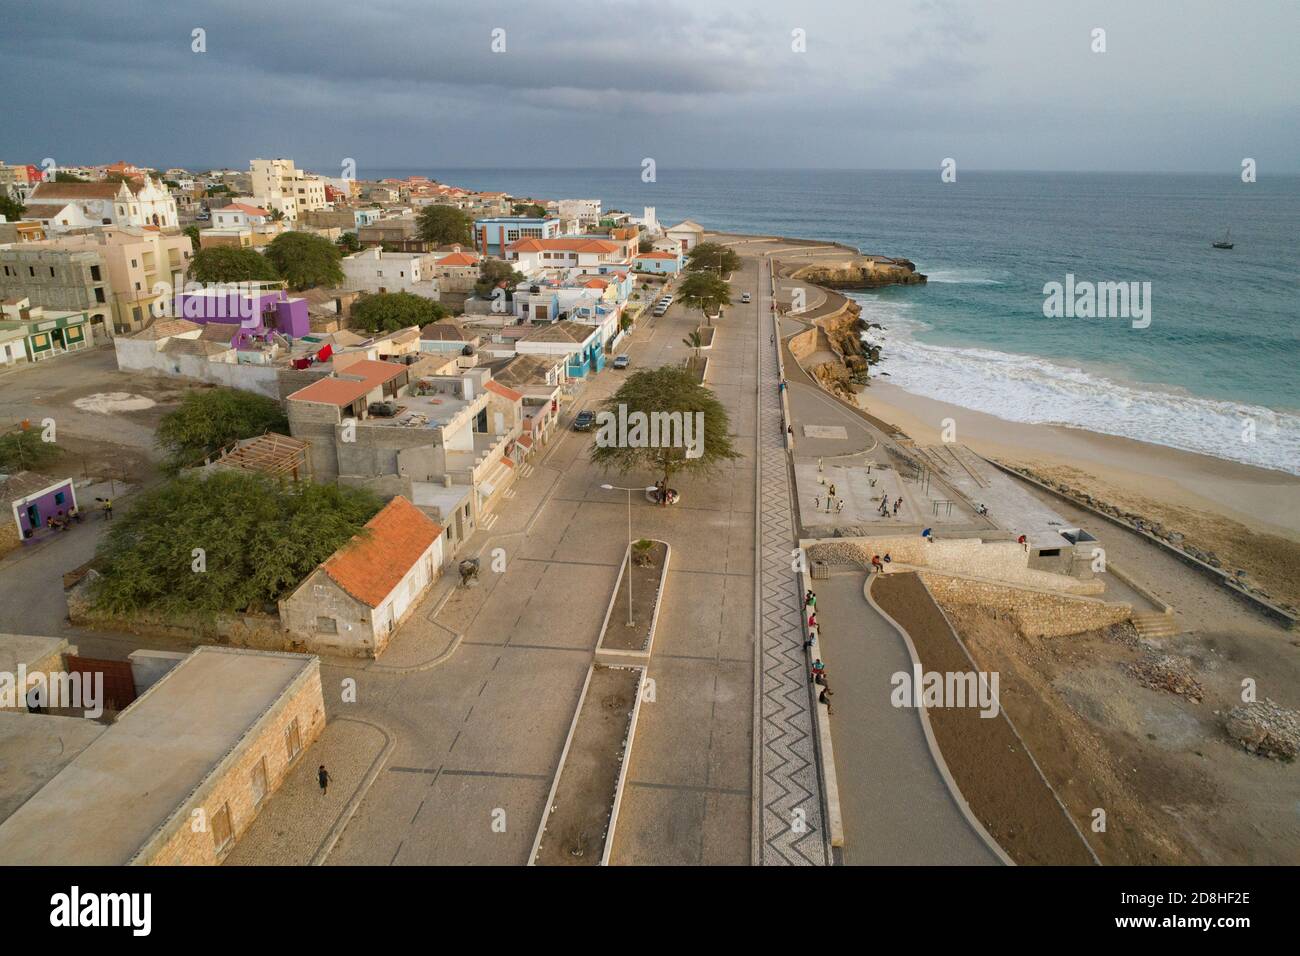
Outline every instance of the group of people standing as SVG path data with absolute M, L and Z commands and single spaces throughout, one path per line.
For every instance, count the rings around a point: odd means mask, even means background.
M 888 494 L 884 494 L 877 512 L 883 517 L 889 517 L 891 512 L 890 498 Z M 901 495 L 892 503 L 892 515 L 897 516 L 903 501 Z

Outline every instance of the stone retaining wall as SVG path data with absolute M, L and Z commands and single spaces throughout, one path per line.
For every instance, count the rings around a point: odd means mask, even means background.
M 933 596 L 942 606 L 975 606 L 1007 612 L 1022 636 L 1057 637 L 1098 629 L 1130 619 L 1133 612 L 1131 606 L 1050 594 L 991 583 L 953 577 L 929 571 L 923 571 L 919 574 Z
M 893 562 L 969 576 L 994 579 L 1015 586 L 1039 588 L 1081 595 L 1099 595 L 1105 591 L 1104 581 L 1097 579 L 1084 580 L 1027 567 L 1028 555 L 1022 546 L 1013 541 L 985 541 L 979 538 L 957 538 L 928 541 L 917 535 L 835 539 L 817 543 L 808 549 L 809 561 L 821 560 L 832 565 L 852 565 L 869 568 L 872 555 L 890 553 Z

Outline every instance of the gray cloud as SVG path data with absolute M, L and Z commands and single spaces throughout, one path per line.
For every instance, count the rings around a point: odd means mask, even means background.
M 103 162 L 124 157 L 152 164 L 243 164 L 253 155 L 292 155 L 303 163 L 328 169 L 349 155 L 373 167 L 412 165 L 616 165 L 648 155 L 687 166 L 934 166 L 942 156 L 960 156 L 969 168 L 1210 169 L 1252 154 L 1276 170 L 1300 170 L 1299 74 L 1286 48 L 1297 27 L 1296 6 L 1287 0 L 1253 3 L 1249 15 L 1226 20 L 1212 0 L 1141 4 L 1101 0 L 1080 11 L 1021 0 L 908 0 L 885 5 L 846 0 L 762 0 L 734 10 L 708 0 L 665 0 L 652 6 L 623 0 L 460 4 L 398 0 L 365 4 L 300 0 L 97 4 L 47 0 L 6 16 L 0 35 L 0 77 L 9 93 L 0 127 L 0 157 L 7 161 Z M 1092 27 L 1107 28 L 1110 50 L 1101 56 L 1087 49 Z M 206 29 L 208 52 L 191 53 L 190 30 Z M 491 30 L 505 29 L 507 53 L 490 52 Z M 793 28 L 806 30 L 807 53 L 790 51 Z

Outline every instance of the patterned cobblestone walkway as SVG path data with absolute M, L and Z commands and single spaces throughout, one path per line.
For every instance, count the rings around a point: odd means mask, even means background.
M 792 570 L 792 550 L 795 544 L 788 467 L 784 443 L 776 346 L 771 343 L 769 260 L 760 271 L 759 314 L 763 327 L 759 336 L 758 427 L 758 524 L 757 597 L 759 620 L 758 718 L 761 737 L 756 774 L 759 825 L 755 862 L 761 865 L 830 865 L 830 843 L 823 822 L 805 658 L 802 646 L 801 610 L 797 579 Z

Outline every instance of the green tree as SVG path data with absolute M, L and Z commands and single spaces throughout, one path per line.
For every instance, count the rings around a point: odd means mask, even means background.
M 695 437 L 698 447 L 692 450 L 684 441 L 667 441 L 661 430 L 660 447 L 650 447 L 644 443 L 620 445 L 616 440 L 601 440 L 606 426 L 602 427 L 591 455 L 592 461 L 607 470 L 614 469 L 624 474 L 635 469 L 648 469 L 660 474 L 666 485 L 678 472 L 705 478 L 716 473 L 724 462 L 743 457 L 733 446 L 727 411 L 712 390 L 697 382 L 691 372 L 674 365 L 634 372 L 615 393 L 603 403 L 605 409 L 617 415 L 620 405 L 626 406 L 628 414 L 641 411 L 648 417 L 660 413 L 677 413 L 690 416 L 693 424 L 697 412 L 703 414 L 703 438 Z
M 710 326 L 711 324 L 710 314 L 718 312 L 722 306 L 731 304 L 729 285 L 715 273 L 701 271 L 688 274 L 679 287 L 676 299 L 688 308 L 697 308 L 701 310 Z
M 217 388 L 187 392 L 179 407 L 163 415 L 156 430 L 156 441 L 167 453 L 163 470 L 174 474 L 182 468 L 200 464 L 205 457 L 212 455 L 235 441 L 260 435 L 267 431 L 287 432 L 288 422 L 279 403 L 265 396 L 233 388 Z
M 711 242 L 701 242 L 687 253 L 686 271 L 712 271 L 720 274 L 733 272 L 740 268 L 740 258 L 734 250 L 720 244 Z
M 341 250 L 346 254 L 350 254 L 360 251 L 363 247 L 356 232 L 345 232 L 339 237 L 338 244 Z
M 638 251 L 641 253 L 647 253 L 652 251 L 654 243 L 652 238 L 645 237 L 640 239 L 638 245 Z
M 266 246 L 266 256 L 291 289 L 299 291 L 316 286 L 338 286 L 344 281 L 344 275 L 340 266 L 341 252 L 337 245 L 322 236 L 293 231 L 282 233 Z
M 200 242 L 199 229 L 197 225 L 190 225 L 182 231 L 191 240 L 193 251 L 198 252 L 200 248 Z
M 218 612 L 269 611 L 325 559 L 352 538 L 383 504 L 372 492 L 326 484 L 276 482 L 260 474 L 221 470 L 209 474 L 189 473 L 142 494 L 135 507 L 115 522 L 97 549 L 96 562 L 100 575 L 91 589 L 91 600 L 100 611 L 119 614 L 145 610 L 210 616 Z M 203 572 L 195 573 L 196 549 L 202 549 Z
M 54 179 L 55 183 L 80 183 L 89 181 L 84 178 L 68 172 L 62 171 L 56 171 Z
M 471 245 L 473 241 L 472 222 L 466 214 L 456 207 L 443 205 L 429 205 L 422 210 L 418 218 L 419 235 L 423 241 L 437 245 L 456 244 Z
M 532 218 L 546 218 L 546 208 L 540 204 L 536 203 L 517 203 L 512 206 L 512 211 L 514 215 Z
M 475 293 L 480 297 L 489 297 L 493 291 L 503 280 L 506 284 L 507 297 L 512 296 L 517 283 L 524 281 L 525 277 L 515 269 L 510 263 L 500 259 L 484 258 L 480 264 L 480 277 L 476 280 Z
M 351 325 L 373 332 L 391 332 L 414 325 L 421 327 L 445 317 L 450 313 L 439 303 L 415 294 L 404 292 L 369 294 L 361 296 L 354 304 L 351 311 Z
M 279 278 L 275 265 L 260 253 L 252 249 L 222 246 L 198 250 L 191 260 L 188 272 L 189 277 L 200 283 L 231 282 L 242 282 L 262 280 L 274 281 Z
M 698 329 L 692 331 L 689 335 L 682 340 L 683 344 L 694 350 L 696 362 L 699 358 L 699 353 L 703 345 L 703 338 L 701 333 Z
M 0 436 L 0 471 L 7 474 L 25 470 L 39 471 L 56 461 L 63 454 L 63 449 L 53 442 L 42 441 L 41 430 L 34 428 L 24 429 L 16 428 Z
M 26 207 L 22 204 L 12 199 L 6 195 L 0 195 L 0 215 L 2 215 L 10 222 L 14 222 L 22 219 Z

